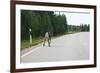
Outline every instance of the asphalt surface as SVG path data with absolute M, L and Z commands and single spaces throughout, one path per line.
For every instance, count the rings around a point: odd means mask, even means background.
M 51 45 L 49 48 L 46 42 L 46 46 L 43 47 L 43 44 L 38 44 L 40 45 L 34 46 L 32 47 L 27 50 L 27 49 L 21 51 L 22 55 L 21 53 L 21 62 L 24 63 L 40 62 L 46 62 L 61 61 L 66 61 L 81 60 L 85 60 L 89 59 L 90 49 L 89 50 L 90 46 L 90 33 L 88 32 L 81 32 L 79 33 L 69 34 L 58 37 L 59 38 L 52 39 L 51 44 Z

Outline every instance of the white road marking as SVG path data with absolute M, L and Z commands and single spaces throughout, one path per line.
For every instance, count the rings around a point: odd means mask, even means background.
M 21 58 L 23 58 L 31 53 L 36 50 L 42 47 L 38 47 L 36 48 L 35 48 L 26 53 L 21 56 Z

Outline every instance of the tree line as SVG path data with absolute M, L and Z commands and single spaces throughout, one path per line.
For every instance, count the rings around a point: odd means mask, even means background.
M 68 32 L 81 32 L 86 31 L 90 31 L 90 24 L 81 24 L 79 25 L 68 25 Z
M 67 28 L 67 23 L 66 18 L 64 14 L 56 14 L 52 11 L 39 11 L 25 10 L 21 10 L 21 39 L 24 40 L 28 40 L 29 38 L 29 31 L 30 27 L 32 30 L 32 34 L 31 32 L 32 36 L 33 37 L 37 37 L 42 36 L 46 33 L 45 32 L 49 31 L 47 32 L 53 32 L 51 33 L 55 36 L 59 34 L 61 34 L 65 32 L 66 32 Z
M 90 27 L 88 23 L 88 25 L 86 24 L 82 24 L 78 26 L 72 25 L 68 25 L 67 21 L 67 17 L 63 14 L 56 14 L 55 12 L 51 11 L 39 11 L 25 10 L 21 10 L 21 40 L 29 40 L 29 36 L 30 32 L 29 34 L 29 29 L 32 29 L 32 32 L 31 33 L 33 38 L 36 37 L 44 36 L 45 32 L 47 32 L 47 31 L 52 33 L 54 37 L 55 36 L 61 34 L 62 34 L 72 31 L 78 32 L 83 31 L 89 31 L 89 27 Z

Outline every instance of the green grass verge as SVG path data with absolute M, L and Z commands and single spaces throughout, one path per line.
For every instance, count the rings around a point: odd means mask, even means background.
M 37 45 L 38 44 L 42 42 L 44 40 L 42 38 L 38 37 L 39 38 L 34 38 L 33 37 L 31 46 Z M 28 48 L 30 47 L 30 43 L 29 40 L 24 40 L 22 41 L 21 42 L 21 49 Z

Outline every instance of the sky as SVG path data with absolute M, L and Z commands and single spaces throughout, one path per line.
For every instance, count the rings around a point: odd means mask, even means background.
M 66 16 L 68 24 L 71 25 L 75 25 L 86 24 L 90 24 L 90 14 L 88 13 L 76 12 L 56 12 L 56 14 L 64 14 Z

